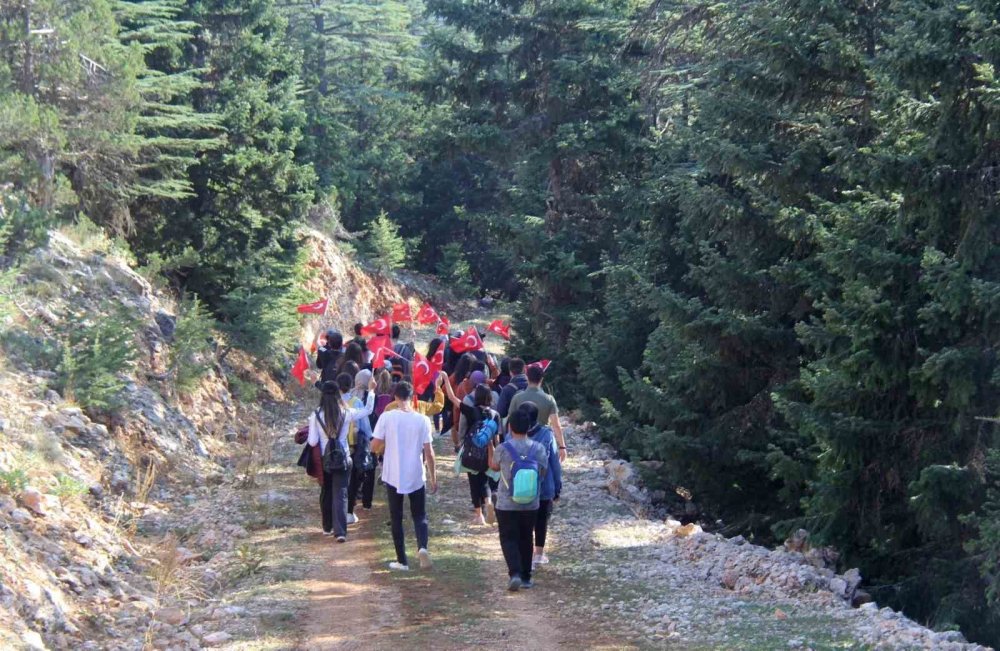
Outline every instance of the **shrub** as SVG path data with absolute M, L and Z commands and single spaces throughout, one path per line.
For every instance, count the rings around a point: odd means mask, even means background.
M 62 500 L 78 499 L 88 492 L 88 486 L 84 482 L 65 474 L 59 474 L 56 479 L 56 485 L 52 493 Z
M 60 359 L 60 350 L 58 344 L 53 340 L 39 334 L 38 330 L 29 331 L 18 327 L 11 327 L 0 331 L 0 346 L 12 361 L 20 367 L 30 367 L 34 369 L 54 370 L 58 367 Z M 0 291 L 0 313 L 3 309 L 2 292 Z
M 28 477 L 26 471 L 20 467 L 5 471 L 0 471 L 0 486 L 6 494 L 16 495 L 23 491 L 28 485 Z
M 134 365 L 137 355 L 135 340 L 137 324 L 130 314 L 119 306 L 110 307 L 106 304 L 93 319 L 87 320 L 84 314 L 78 314 L 74 320 L 76 325 L 68 330 L 67 339 L 63 346 L 61 362 L 59 368 L 59 385 L 65 397 L 76 401 L 85 408 L 106 411 L 115 411 L 123 405 L 123 392 L 129 382 L 125 375 Z
M 179 391 L 186 392 L 194 389 L 210 369 L 209 358 L 212 348 L 213 329 L 215 322 L 204 306 L 197 297 L 186 297 L 182 300 L 170 350 L 170 372 Z
M 462 245 L 457 242 L 452 242 L 441 248 L 442 258 L 437 267 L 438 275 L 446 285 L 450 287 L 457 293 L 461 295 L 471 295 L 475 290 L 471 276 L 471 268 L 465 257 Z
M 406 259 L 406 244 L 404 240 L 399 234 L 399 226 L 390 219 L 383 210 L 371 224 L 365 242 L 367 252 L 376 268 L 384 273 L 400 268 Z
M 52 224 L 52 213 L 31 206 L 24 194 L 0 194 L 0 255 L 9 256 L 15 259 L 27 252 L 46 243 L 49 229 Z

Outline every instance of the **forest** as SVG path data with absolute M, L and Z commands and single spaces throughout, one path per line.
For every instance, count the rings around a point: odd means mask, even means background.
M 142 266 L 205 309 L 230 343 L 279 368 L 290 358 L 302 267 L 299 244 L 302 226 L 367 235 L 344 245 L 386 270 L 404 267 L 434 274 L 458 290 L 512 301 L 515 351 L 554 361 L 548 381 L 564 405 L 581 410 L 625 456 L 646 462 L 647 480 L 676 508 L 724 533 L 774 543 L 800 527 L 840 552 L 843 567 L 859 567 L 874 598 L 938 629 L 958 628 L 974 641 L 1000 645 L 1000 210 L 1000 5 L 982 0 L 721 0 L 0 0 L 0 287 L 53 224 L 75 222 L 101 227 Z

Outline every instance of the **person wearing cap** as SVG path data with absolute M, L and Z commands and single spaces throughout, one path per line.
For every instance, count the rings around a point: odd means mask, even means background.
M 309 424 L 308 444 L 312 447 L 314 463 L 323 470 L 322 478 L 316 477 L 321 486 L 320 501 L 322 521 L 324 535 L 335 535 L 338 542 L 346 542 L 347 528 L 347 492 L 351 468 L 339 471 L 329 472 L 324 468 L 323 460 L 330 445 L 340 445 L 349 460 L 348 433 L 350 424 L 370 415 L 374 411 L 375 387 L 374 379 L 370 379 L 366 401 L 362 408 L 350 408 L 344 402 L 341 385 L 334 381 L 323 382 L 321 386 L 321 396 L 319 408 L 310 415 Z M 350 390 L 351 380 L 348 376 L 345 389 Z

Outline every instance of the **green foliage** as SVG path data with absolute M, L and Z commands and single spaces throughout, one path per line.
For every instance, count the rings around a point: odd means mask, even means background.
M 96 314 L 78 314 L 74 320 L 75 326 L 69 329 L 63 343 L 61 359 L 58 370 L 58 386 L 66 399 L 75 401 L 85 408 L 100 411 L 115 411 L 123 406 L 125 388 L 130 382 L 129 375 L 138 356 L 135 340 L 138 327 L 134 319 L 122 306 L 107 304 Z
M 37 328 L 27 329 L 19 327 L 5 327 L 0 330 L 0 344 L 5 354 L 21 368 L 29 368 L 39 370 L 54 370 L 58 367 L 61 357 L 61 351 L 58 343 L 40 333 Z M 3 274 L 0 274 L 0 317 L 4 308 L 3 299 Z
M 991 449 L 986 460 L 986 497 L 977 513 L 966 518 L 967 523 L 977 528 L 977 536 L 966 543 L 966 549 L 978 562 L 981 574 L 986 583 L 985 593 L 989 606 L 995 609 L 1000 607 L 1000 449 Z
M 471 268 L 466 258 L 461 244 L 457 242 L 450 242 L 442 248 L 442 257 L 437 266 L 437 275 L 447 286 L 460 295 L 471 296 L 475 289 L 471 281 Z
M 29 482 L 26 470 L 22 468 L 14 468 L 10 470 L 0 471 L 0 487 L 6 493 L 10 495 L 17 495 L 27 487 Z
M 56 483 L 52 493 L 62 500 L 78 500 L 89 491 L 86 483 L 71 476 L 66 474 L 59 474 L 56 478 Z
M 181 302 L 173 337 L 170 346 L 170 372 L 179 391 L 187 392 L 195 388 L 212 367 L 213 331 L 215 322 L 197 297 L 185 297 Z
M 369 224 L 369 231 L 365 241 L 365 247 L 372 262 L 377 269 L 383 272 L 393 271 L 401 267 L 406 259 L 406 246 L 404 241 L 399 235 L 399 227 L 390 219 L 386 213 L 382 212 Z
M 37 247 L 47 243 L 48 231 L 52 224 L 52 214 L 48 211 L 33 206 L 28 198 L 23 193 L 0 193 L 0 255 L 16 259 Z

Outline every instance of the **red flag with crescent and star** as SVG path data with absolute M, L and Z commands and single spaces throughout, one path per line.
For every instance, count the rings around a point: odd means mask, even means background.
M 291 370 L 291 375 L 298 380 L 301 386 L 305 386 L 306 381 L 305 376 L 305 371 L 309 369 L 310 365 L 309 359 L 306 355 L 305 348 L 301 347 L 300 346 L 299 355 Z
M 450 323 L 446 317 L 441 316 L 436 331 L 436 335 L 449 335 Z
M 390 316 L 386 315 L 361 328 L 361 335 L 366 336 L 376 335 L 383 336 L 389 336 L 391 333 L 391 327 L 392 321 Z
M 303 304 L 297 306 L 297 313 L 303 313 L 317 314 L 321 315 L 325 314 L 328 306 L 328 299 L 322 299 L 311 303 Z
M 402 303 L 393 305 L 391 316 L 392 321 L 398 323 L 408 323 L 413 319 L 409 303 Z
M 460 354 L 471 351 L 480 350 L 484 349 L 483 342 L 475 326 L 470 326 L 461 337 L 451 341 L 450 345 L 453 351 Z
M 434 376 L 431 366 L 426 358 L 419 353 L 415 353 L 413 359 L 412 374 L 415 394 L 418 395 L 422 394 L 430 384 Z
M 487 330 L 496 334 L 502 337 L 506 340 L 510 340 L 511 325 L 504 325 L 500 319 L 492 321 L 487 329 Z
M 436 323 L 441 320 L 435 309 L 429 303 L 424 303 L 416 315 L 417 322 L 423 325 L 427 325 Z

